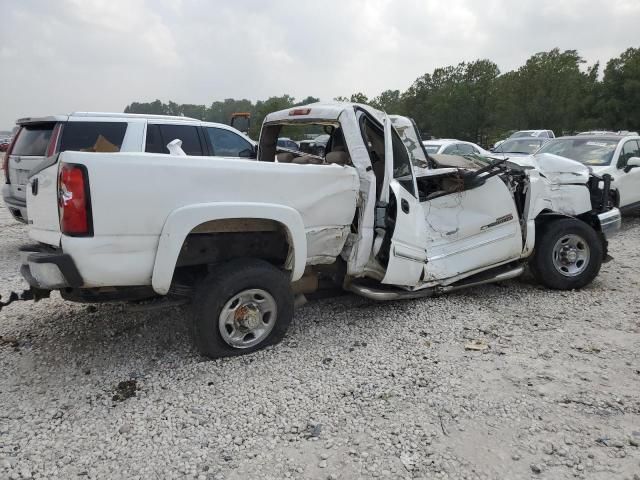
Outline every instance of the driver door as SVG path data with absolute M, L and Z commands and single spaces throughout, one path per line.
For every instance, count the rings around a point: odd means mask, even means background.
M 382 283 L 395 285 L 414 286 L 420 282 L 427 259 L 426 246 L 426 226 L 423 212 L 416 194 L 417 190 L 412 165 L 407 151 L 397 132 L 393 129 L 390 118 L 385 115 L 384 122 L 385 167 L 383 184 L 381 189 L 377 213 L 385 217 L 385 228 L 378 258 L 384 265 L 386 261 L 386 271 Z

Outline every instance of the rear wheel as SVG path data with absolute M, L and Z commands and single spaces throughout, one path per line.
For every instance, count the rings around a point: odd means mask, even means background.
M 530 265 L 532 271 L 538 282 L 550 288 L 562 290 L 578 289 L 590 284 L 598 274 L 603 260 L 603 245 L 598 233 L 589 225 L 579 220 L 570 217 L 551 221 L 540 226 L 536 236 L 536 246 Z
M 293 318 L 293 296 L 288 275 L 265 261 L 254 259 L 238 259 L 214 268 L 199 285 L 194 296 L 194 317 L 193 322 L 195 342 L 201 353 L 212 358 L 241 355 L 255 351 L 282 340 Z

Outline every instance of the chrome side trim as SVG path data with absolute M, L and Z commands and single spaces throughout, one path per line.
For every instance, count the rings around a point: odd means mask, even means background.
M 597 215 L 600 225 L 601 230 L 606 239 L 609 239 L 615 235 L 620 230 L 622 221 L 621 216 L 620 210 L 618 208 L 614 208 L 606 212 Z
M 393 253 L 395 257 L 401 258 L 409 260 L 420 263 L 427 263 L 427 256 L 425 251 L 423 255 L 414 254 L 410 253 L 408 247 L 399 247 L 398 245 L 394 245 Z
M 478 248 L 510 238 L 515 236 L 515 233 L 509 233 L 496 238 L 483 241 L 475 244 L 469 245 L 461 249 L 455 251 L 442 254 L 428 258 L 428 261 L 433 261 L 438 260 L 469 251 Z

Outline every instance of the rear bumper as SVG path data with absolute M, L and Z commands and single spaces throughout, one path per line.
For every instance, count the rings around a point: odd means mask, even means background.
M 613 236 L 620 230 L 622 221 L 621 216 L 620 209 L 614 208 L 606 212 L 601 213 L 597 215 L 600 225 L 601 230 L 606 239 L 609 239 Z
M 28 246 L 20 248 L 21 261 L 22 265 L 20 271 L 25 279 L 32 287 L 45 290 L 52 290 L 66 288 L 77 288 L 82 286 L 83 280 L 73 260 L 68 254 L 64 254 L 59 250 L 38 245 L 33 246 Z
M 7 207 L 14 218 L 15 219 L 23 223 L 27 223 L 27 210 L 26 201 L 22 199 L 17 198 L 11 194 L 11 186 L 5 183 L 2 187 L 2 193 L 4 202 Z

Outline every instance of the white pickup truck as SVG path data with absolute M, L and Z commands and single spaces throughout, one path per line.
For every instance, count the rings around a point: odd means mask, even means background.
M 609 182 L 576 167 L 575 162 L 561 159 L 544 170 L 522 168 L 503 160 L 491 163 L 451 157 L 449 167 L 427 156 L 415 125 L 407 118 L 390 116 L 363 105 L 343 103 L 310 105 L 268 114 L 261 130 L 257 160 L 182 156 L 178 154 L 62 152 L 45 159 L 30 175 L 28 189 L 29 235 L 37 244 L 23 248 L 22 274 L 37 294 L 58 290 L 64 299 L 78 302 L 187 300 L 193 305 L 195 342 L 203 353 L 213 358 L 250 352 L 281 340 L 292 320 L 295 297 L 310 293 L 331 282 L 374 301 L 434 296 L 460 288 L 517 277 L 528 264 L 539 282 L 553 289 L 578 289 L 593 281 L 607 255 L 607 237 L 620 228 L 620 212 L 607 204 Z M 278 148 L 278 137 L 311 129 L 330 135 L 323 157 Z

